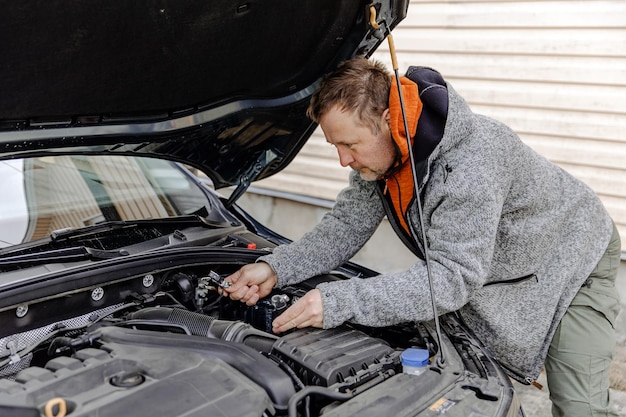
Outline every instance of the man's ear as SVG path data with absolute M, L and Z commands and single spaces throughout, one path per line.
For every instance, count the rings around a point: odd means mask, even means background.
M 389 108 L 386 108 L 383 112 L 381 116 L 381 120 L 386 124 L 388 124 L 390 121 L 390 113 Z

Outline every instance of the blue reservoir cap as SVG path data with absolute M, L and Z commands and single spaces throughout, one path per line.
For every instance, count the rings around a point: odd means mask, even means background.
M 429 361 L 429 354 L 428 350 L 424 349 L 412 348 L 408 348 L 402 352 L 401 356 L 402 364 L 408 366 L 419 367 L 428 365 Z

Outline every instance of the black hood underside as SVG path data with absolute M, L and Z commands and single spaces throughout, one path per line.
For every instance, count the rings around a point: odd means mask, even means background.
M 340 62 L 356 55 L 369 56 L 405 15 L 408 2 L 399 0 L 378 2 L 321 0 L 309 1 L 274 0 L 266 1 L 145 0 L 131 2 L 116 0 L 65 0 L 2 2 L 0 21 L 0 52 L 3 56 L 0 75 L 0 159 L 47 154 L 108 153 L 143 154 L 180 161 L 200 168 L 210 176 L 218 188 L 268 176 L 280 170 L 290 162 L 316 127 L 305 115 L 305 109 L 319 79 Z M 369 23 L 373 5 L 380 28 L 376 32 Z

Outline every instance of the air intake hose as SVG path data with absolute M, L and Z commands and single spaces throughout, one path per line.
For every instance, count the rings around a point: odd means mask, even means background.
M 187 329 L 190 334 L 245 344 L 259 351 L 270 352 L 274 343 L 278 338 L 277 336 L 258 330 L 248 324 L 238 321 L 221 320 L 205 315 L 182 309 L 162 307 L 149 307 L 140 310 L 129 315 L 129 319 L 134 320 L 139 320 L 155 324 L 173 325 Z

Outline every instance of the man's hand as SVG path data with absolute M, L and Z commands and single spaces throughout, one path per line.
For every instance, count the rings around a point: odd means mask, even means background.
M 249 264 L 244 266 L 234 273 L 224 279 L 224 282 L 230 282 L 232 286 L 222 289 L 231 299 L 243 301 L 249 306 L 255 305 L 259 299 L 268 295 L 276 284 L 278 280 L 275 272 L 270 265 L 264 262 L 257 262 L 259 263 Z
M 293 328 L 316 327 L 321 328 L 323 325 L 323 308 L 321 298 L 321 292 L 317 289 L 313 289 L 307 293 L 273 321 L 273 333 L 280 333 Z

